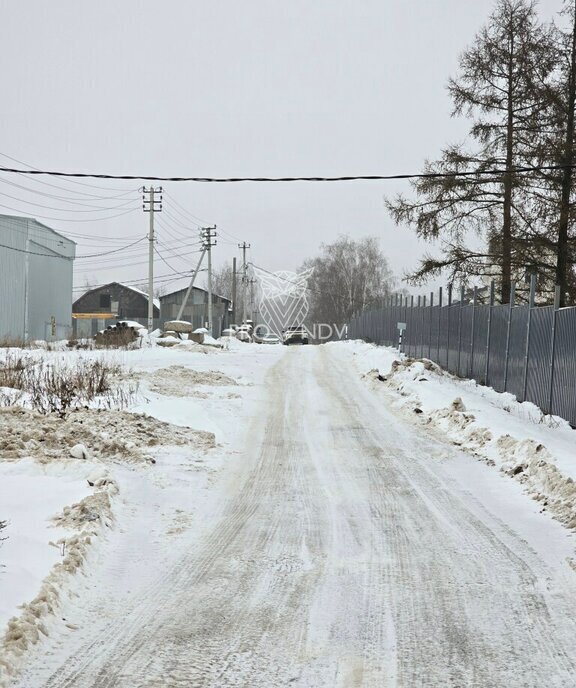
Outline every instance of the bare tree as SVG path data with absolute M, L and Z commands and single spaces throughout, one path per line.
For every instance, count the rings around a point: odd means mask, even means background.
M 219 268 L 212 271 L 212 287 L 213 293 L 224 297 L 232 301 L 234 293 L 233 286 L 233 270 L 231 262 L 226 262 Z M 233 304 L 235 315 L 237 321 L 242 317 L 243 309 L 243 292 L 241 278 L 241 274 L 236 274 L 236 303 Z
M 167 286 L 164 284 L 159 284 L 154 287 L 154 298 L 159 298 L 163 296 L 167 293 Z M 147 295 L 148 293 L 148 282 L 144 282 L 138 285 L 134 285 L 137 289 Z
M 310 306 L 309 319 L 314 322 L 320 322 L 340 325 L 346 323 L 354 314 L 381 302 L 393 289 L 394 281 L 388 262 L 381 250 L 376 236 L 355 240 L 346 235 L 332 243 L 322 245 L 320 255 L 304 262 L 302 270 L 314 268 L 308 281 L 309 301 Z

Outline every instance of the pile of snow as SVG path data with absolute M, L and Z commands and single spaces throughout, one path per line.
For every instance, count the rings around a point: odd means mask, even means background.
M 182 340 L 174 336 L 170 335 L 163 335 L 162 337 L 157 339 L 155 343 L 159 346 L 166 347 L 174 346 L 180 343 Z
M 393 349 L 355 341 L 326 344 L 342 356 L 351 359 L 358 370 L 376 390 L 392 395 L 392 405 L 415 422 L 441 434 L 456 445 L 522 483 L 527 492 L 559 521 L 569 528 L 576 529 L 576 462 L 574 458 L 575 431 L 563 419 L 546 415 L 531 402 L 519 403 L 512 394 L 496 392 L 473 381 L 458 379 L 428 359 L 414 360 L 401 355 Z
M 167 376 L 169 381 L 212 390 L 207 399 L 184 398 L 164 388 L 162 396 L 152 393 L 128 399 L 132 413 L 101 406 L 101 410 L 81 408 L 64 414 L 41 414 L 21 407 L 0 409 L 0 519 L 8 519 L 7 540 L 0 548 L 0 688 L 7 687 L 26 658 L 28 649 L 48 632 L 60 631 L 67 606 L 82 607 L 84 584 L 74 572 L 87 572 L 108 554 L 110 544 L 130 542 L 136 522 L 147 545 L 151 527 L 159 522 L 172 539 L 189 529 L 197 504 L 205 499 L 214 475 L 230 456 L 220 448 L 238 446 L 261 398 L 261 391 L 251 383 L 262 379 L 280 354 L 271 347 L 243 345 L 233 340 L 234 352 L 181 340 L 174 348 L 155 347 L 155 336 L 146 337 L 146 347 L 130 350 L 104 350 L 26 351 L 26 355 L 51 366 L 72 365 L 77 361 L 100 359 L 121 368 L 115 374 L 122 383 L 134 379 L 134 370 L 147 375 L 168 368 L 152 379 L 159 381 Z M 170 554 L 172 544 L 159 539 L 158 546 Z M 220 449 L 211 452 L 217 435 Z M 18 474 L 16 485 L 6 477 Z M 109 525 L 119 525 L 108 534 Z M 122 499 L 115 496 L 120 486 Z M 205 431 L 191 430 L 191 424 Z M 0 362 L 7 349 L 0 351 Z M 234 390 L 242 390 L 242 399 Z
M 0 638 L 0 687 L 6 687 L 22 661 L 25 651 L 47 633 L 44 619 L 58 608 L 63 586 L 69 574 L 74 573 L 83 566 L 92 539 L 99 536 L 103 528 L 109 527 L 112 522 L 111 498 L 119 489 L 104 466 L 97 469 L 84 461 L 54 462 L 44 466 L 27 458 L 17 462 L 0 463 L 0 502 L 4 514 L 9 514 L 8 538 L 0 551 L 0 559 L 9 562 L 2 570 L 0 605 L 0 628 L 7 628 Z
M 202 342 L 204 346 L 209 346 L 218 348 L 222 348 L 222 344 L 220 340 L 215 338 L 208 334 L 205 334 L 204 337 L 203 342 Z

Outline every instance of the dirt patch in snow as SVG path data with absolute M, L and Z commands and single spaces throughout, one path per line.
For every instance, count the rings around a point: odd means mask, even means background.
M 202 385 L 213 386 L 234 386 L 238 384 L 236 380 L 218 371 L 199 371 L 183 366 L 175 365 L 149 373 L 141 374 L 142 378 L 148 380 L 152 391 L 165 395 L 181 397 L 192 396 L 206 397 L 207 393 L 195 388 Z
M 0 460 L 31 457 L 41 461 L 50 461 L 56 459 L 69 459 L 71 448 L 80 443 L 86 447 L 90 456 L 104 461 L 114 459 L 130 462 L 151 461 L 156 446 L 163 445 L 189 445 L 204 450 L 215 447 L 214 433 L 194 430 L 164 422 L 143 414 L 109 410 L 81 409 L 70 412 L 64 419 L 55 414 L 45 415 L 19 407 L 0 409 Z

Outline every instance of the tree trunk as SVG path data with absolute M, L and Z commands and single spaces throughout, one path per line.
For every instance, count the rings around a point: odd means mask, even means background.
M 569 272 L 571 265 L 569 258 L 569 233 L 570 205 L 573 175 L 572 166 L 574 162 L 574 113 L 576 101 L 576 6 L 574 12 L 574 22 L 572 32 L 571 58 L 567 105 L 568 110 L 567 114 L 566 133 L 562 162 L 565 166 L 562 170 L 560 215 L 558 234 L 557 249 L 556 281 L 560 289 L 560 305 L 565 306 L 569 283 Z
M 502 244 L 501 289 L 501 303 L 509 303 L 511 287 L 512 229 L 512 202 L 513 180 L 512 174 L 513 162 L 514 116 L 514 94 L 513 90 L 514 80 L 514 20 L 512 16 L 510 26 L 510 45 L 508 67 L 507 112 L 506 147 L 506 173 L 504 177 Z

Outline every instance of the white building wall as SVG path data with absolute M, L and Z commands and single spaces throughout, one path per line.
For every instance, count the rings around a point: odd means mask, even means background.
M 27 226 L 18 219 L 7 216 L 0 216 L 0 339 L 23 339 L 25 332 L 25 262 L 27 238 Z
M 0 215 L 0 247 L 0 293 L 1 297 L 0 318 L 0 337 L 31 339 L 57 339 L 66 337 L 71 330 L 73 262 L 75 254 L 75 243 L 33 219 Z M 11 263 L 17 266 L 10 268 Z

